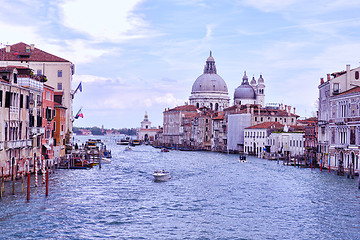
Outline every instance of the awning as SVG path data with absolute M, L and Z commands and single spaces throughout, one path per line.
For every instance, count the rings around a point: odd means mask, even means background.
M 42 145 L 48 150 L 51 150 L 51 147 L 49 145 L 45 144 Z

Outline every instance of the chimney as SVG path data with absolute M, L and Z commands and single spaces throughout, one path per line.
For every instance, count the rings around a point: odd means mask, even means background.
M 290 116 L 291 110 L 291 106 L 288 106 L 288 111 L 287 111 Z
M 327 81 L 331 80 L 330 79 L 330 74 L 327 74 Z
M 295 106 L 293 109 L 293 113 L 295 116 Z
M 347 89 L 345 90 L 349 90 L 351 87 L 351 83 L 350 85 L 351 80 L 350 69 L 350 64 L 347 64 L 346 67 L 346 85 Z
M 322 81 L 320 81 L 322 85 L 324 83 L 324 79 L 322 78 L 320 80 Z
M 34 50 L 35 46 L 35 44 L 30 44 L 30 49 L 33 50 Z
M 10 52 L 11 48 L 11 46 L 10 45 L 6 45 L 6 49 L 5 50 L 6 52 Z
M 286 104 L 284 109 L 281 110 L 285 110 L 287 113 L 287 106 Z

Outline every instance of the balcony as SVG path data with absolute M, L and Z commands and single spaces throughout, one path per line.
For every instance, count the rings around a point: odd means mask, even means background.
M 35 135 L 40 135 L 45 133 L 45 129 L 42 127 L 34 127 L 30 128 L 30 134 Z
M 41 91 L 43 91 L 43 83 L 34 79 L 32 79 L 28 77 L 18 77 L 18 85 L 25 87 L 27 87 Z

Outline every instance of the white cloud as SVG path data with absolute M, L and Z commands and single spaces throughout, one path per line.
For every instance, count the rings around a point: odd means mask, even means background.
M 6 41 L 7 42 L 2 42 L 2 44 L 14 44 L 20 42 L 24 42 L 30 44 L 30 43 L 34 43 L 34 40 L 39 38 L 39 37 L 36 33 L 37 28 L 33 26 L 26 26 L 22 25 L 22 26 L 14 24 L 4 23 L 6 22 L 0 22 L 1 33 L 2 37 L 2 41 Z
M 283 10 L 287 8 L 297 2 L 299 0 L 288 0 L 284 1 L 274 0 L 243 0 L 243 3 L 249 6 L 251 6 L 260 10 L 264 12 L 273 12 Z
M 144 38 L 153 35 L 148 30 L 148 24 L 138 15 L 134 13 L 135 8 L 143 1 L 141 0 L 130 0 L 122 1 L 104 0 L 100 1 L 90 0 L 77 0 L 73 1 L 66 1 L 59 6 L 62 8 L 63 24 L 67 27 L 88 35 L 93 39 L 101 42 L 103 41 L 118 42 L 125 40 L 137 38 Z

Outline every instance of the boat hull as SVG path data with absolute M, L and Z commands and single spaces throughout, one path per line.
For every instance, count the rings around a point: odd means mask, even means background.
M 169 172 L 164 172 L 166 173 L 160 172 L 156 172 L 152 175 L 154 176 L 154 180 L 157 181 L 166 181 L 172 178 L 171 177 L 171 176 Z

